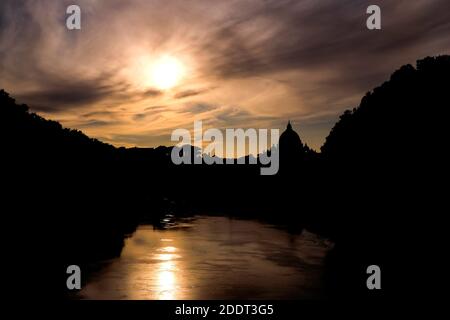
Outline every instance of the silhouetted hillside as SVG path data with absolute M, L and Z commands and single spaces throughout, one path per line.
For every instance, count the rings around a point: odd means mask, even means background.
M 429 57 L 417 62 L 417 69 L 410 65 L 403 66 L 391 76 L 390 80 L 366 94 L 357 108 L 345 112 L 330 133 L 321 149 L 324 157 L 335 160 L 358 161 L 381 161 L 385 163 L 401 158 L 414 157 L 409 160 L 428 156 L 430 152 L 440 152 L 433 147 L 439 147 L 438 141 L 443 140 L 443 121 L 448 114 L 448 107 L 450 103 L 450 56 L 441 56 L 433 58 Z
M 9 96 L 4 90 L 0 90 L 0 135 L 3 147 L 14 152 L 14 153 L 5 154 L 6 157 L 13 156 L 17 158 L 18 154 L 22 156 L 31 156 L 35 160 L 42 158 L 52 158 L 55 160 L 82 160 L 86 161 L 105 160 L 113 155 L 114 147 L 91 138 L 79 131 L 63 128 L 58 122 L 47 120 L 36 114 L 29 112 L 28 106 L 16 104 L 14 99 Z
M 442 179 L 447 166 L 444 159 L 448 142 L 447 120 L 450 103 L 450 55 L 419 60 L 416 68 L 410 65 L 403 66 L 391 76 L 390 80 L 366 95 L 358 107 L 351 111 L 346 111 L 332 130 L 321 150 L 324 163 L 319 173 L 323 182 L 322 194 L 327 204 L 323 205 L 315 221 L 319 229 L 333 236 L 337 245 L 328 258 L 330 286 L 341 296 L 358 292 L 365 295 L 376 294 L 368 292 L 361 280 L 365 275 L 365 268 L 371 264 L 378 264 L 384 272 L 384 289 L 389 293 L 417 296 L 422 292 L 427 259 L 434 259 L 433 248 L 427 245 L 428 231 L 435 230 L 437 219 L 434 215 L 440 212 L 446 197 L 438 181 Z M 414 266 L 414 270 L 421 270 L 415 274 L 413 270 L 405 270 L 404 266 Z

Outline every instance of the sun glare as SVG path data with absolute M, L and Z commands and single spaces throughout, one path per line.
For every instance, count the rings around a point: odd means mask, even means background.
M 177 85 L 183 77 L 185 71 L 182 63 L 178 59 L 168 56 L 166 56 L 161 58 L 151 65 L 149 72 L 149 81 L 151 85 L 161 90 L 165 90 L 170 89 Z

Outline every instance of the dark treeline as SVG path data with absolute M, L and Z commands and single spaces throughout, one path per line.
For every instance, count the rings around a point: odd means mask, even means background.
M 337 292 L 339 296 L 370 294 L 365 287 L 367 265 L 378 264 L 386 273 L 384 284 L 385 292 L 395 291 L 401 280 L 393 281 L 402 265 L 400 259 L 407 251 L 418 230 L 408 230 L 409 222 L 415 219 L 413 212 L 420 211 L 424 214 L 434 209 L 431 197 L 440 197 L 428 179 L 439 174 L 439 161 L 446 141 L 444 131 L 449 102 L 450 74 L 450 56 L 419 60 L 416 68 L 407 64 L 394 73 L 388 81 L 365 96 L 358 107 L 343 114 L 330 133 L 318 154 L 305 145 L 289 125 L 280 139 L 280 172 L 274 176 L 260 176 L 259 165 L 173 165 L 170 159 L 171 148 L 117 148 L 86 136 L 82 132 L 63 128 L 58 122 L 47 120 L 29 111 L 27 105 L 19 105 L 4 91 L 0 91 L 0 130 L 2 178 L 2 216 L 7 255 L 10 259 L 11 280 L 19 295 L 31 289 L 27 273 L 37 270 L 33 278 L 40 290 L 45 287 L 51 292 L 65 294 L 65 268 L 72 263 L 88 268 L 92 262 L 119 256 L 126 236 L 135 230 L 139 223 L 150 222 L 156 224 L 159 218 L 168 213 L 182 215 L 216 213 L 270 220 L 285 226 L 295 232 L 306 228 L 333 240 L 337 244 L 327 258 L 328 271 L 326 277 L 330 296 Z

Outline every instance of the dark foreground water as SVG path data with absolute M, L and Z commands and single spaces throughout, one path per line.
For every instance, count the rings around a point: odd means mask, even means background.
M 92 276 L 90 282 L 80 291 L 80 298 L 87 299 L 284 299 L 313 298 L 321 296 L 323 264 L 324 257 L 331 244 L 315 235 L 306 231 L 299 235 L 256 221 L 230 219 L 225 217 L 206 217 L 202 216 L 175 222 L 166 219 L 165 230 L 157 229 L 152 226 L 140 226 L 132 236 L 127 239 L 120 258 L 114 259 L 97 273 Z

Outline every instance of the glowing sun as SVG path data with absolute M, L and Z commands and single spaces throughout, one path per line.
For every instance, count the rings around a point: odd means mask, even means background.
M 150 84 L 161 90 L 165 90 L 170 89 L 177 85 L 180 81 L 184 75 L 185 69 L 182 63 L 177 59 L 173 57 L 169 56 L 164 56 L 153 63 L 150 67 L 148 72 L 149 80 Z

